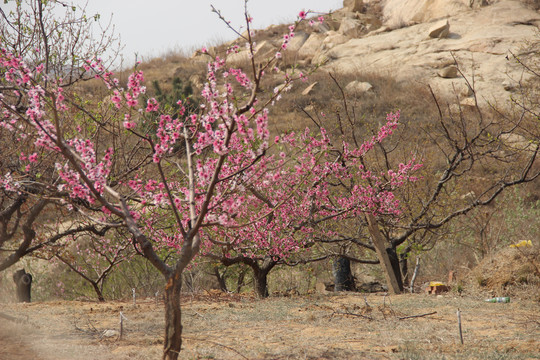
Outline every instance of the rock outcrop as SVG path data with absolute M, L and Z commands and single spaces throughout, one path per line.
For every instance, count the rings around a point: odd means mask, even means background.
M 525 80 L 522 67 L 512 60 L 514 55 L 527 57 L 526 44 L 540 43 L 540 12 L 528 7 L 525 1 L 506 0 L 344 0 L 344 7 L 327 16 L 324 23 L 299 30 L 289 44 L 289 51 L 295 51 L 299 65 L 313 63 L 338 73 L 351 74 L 366 73 L 391 74 L 399 81 L 414 81 L 429 84 L 439 95 L 455 98 L 455 91 L 464 104 L 473 104 L 477 102 L 465 99 L 474 94 L 479 96 L 478 103 L 507 101 L 511 92 L 519 90 L 519 81 Z M 257 44 L 257 55 L 274 54 L 280 46 L 280 41 L 264 40 Z M 233 60 L 241 62 L 249 58 L 245 51 L 233 56 Z M 273 26 L 265 30 L 270 35 L 274 35 L 278 26 Z M 474 74 L 474 90 L 466 80 Z
M 363 0 L 345 0 L 343 1 L 344 9 L 345 9 L 350 12 L 360 12 L 362 11 L 364 7 L 364 3 Z
M 430 1 L 410 0 L 400 0 L 400 6 L 393 0 L 387 0 L 383 12 L 393 4 L 407 14 L 404 7 L 407 3 L 412 7 L 418 21 L 427 21 L 393 30 L 387 25 L 380 30 L 359 38 L 352 38 L 346 42 L 326 50 L 321 46 L 314 60 L 326 60 L 325 67 L 334 71 L 344 73 L 387 73 L 395 75 L 398 81 L 417 81 L 429 84 L 442 96 L 455 97 L 454 89 L 461 89 L 461 97 L 471 96 L 472 91 L 467 85 L 465 79 L 458 75 L 457 65 L 466 77 L 475 76 L 475 90 L 479 97 L 479 103 L 493 102 L 502 103 L 508 101 L 508 92 L 513 90 L 517 81 L 524 75 L 521 67 L 512 61 L 512 55 L 526 55 L 524 48 L 527 43 L 540 42 L 539 28 L 540 24 L 540 14 L 519 1 L 501 0 L 487 6 L 481 6 L 486 2 L 439 0 Z M 437 25 L 444 30 L 434 39 L 428 35 Z M 448 16 L 442 20 L 433 20 L 435 14 Z M 424 13 L 418 9 L 419 4 L 423 4 Z M 436 4 L 438 12 L 433 11 Z M 311 50 L 317 46 L 312 43 Z

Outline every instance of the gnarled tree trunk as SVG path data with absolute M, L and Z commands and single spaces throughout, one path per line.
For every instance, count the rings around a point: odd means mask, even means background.
M 255 289 L 256 293 L 259 298 L 265 298 L 269 296 L 268 285 L 267 277 L 269 272 L 274 268 L 277 262 L 271 258 L 265 258 L 260 266 L 256 259 L 247 263 L 253 269 L 254 275 Z
M 163 360 L 177 360 L 181 349 L 182 341 L 182 328 L 181 315 L 180 296 L 182 284 L 182 272 L 175 272 L 168 280 L 165 289 L 165 338 Z
M 255 289 L 257 296 L 261 298 L 265 298 L 269 296 L 268 286 L 267 283 L 267 279 L 268 271 L 264 271 L 260 269 L 256 271 L 254 268 L 254 273 Z
M 334 279 L 334 291 L 355 291 L 356 287 L 353 275 L 351 269 L 350 260 L 343 256 L 339 256 L 333 261 L 332 266 L 333 273 Z
M 99 302 L 105 302 L 105 298 L 104 298 L 102 290 L 98 284 L 97 282 L 93 282 L 91 283 L 96 294 Z
M 16 285 L 17 289 L 17 296 L 18 302 L 26 302 L 31 303 L 31 291 L 32 275 L 28 273 L 23 269 L 16 271 L 13 275 L 13 279 Z

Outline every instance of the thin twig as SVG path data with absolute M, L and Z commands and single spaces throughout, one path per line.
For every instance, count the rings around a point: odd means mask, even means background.
M 402 317 L 398 317 L 398 320 L 402 320 L 406 319 L 415 318 L 423 317 L 433 315 L 437 313 L 436 311 L 432 312 L 423 314 L 407 316 Z
M 369 320 L 373 320 L 373 318 L 372 317 L 360 314 L 353 313 L 349 312 L 344 312 L 334 311 L 332 315 L 332 316 L 337 315 L 347 315 L 364 318 Z
M 240 356 L 245 359 L 250 359 L 244 355 L 237 350 L 229 346 L 218 343 L 210 340 L 204 339 L 187 337 L 183 336 L 184 339 L 188 339 L 196 341 L 205 342 L 210 343 L 214 345 L 220 346 L 229 350 L 232 351 Z

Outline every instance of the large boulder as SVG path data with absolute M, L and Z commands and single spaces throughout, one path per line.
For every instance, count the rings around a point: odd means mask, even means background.
M 263 41 L 255 45 L 254 52 L 255 56 L 260 60 L 267 58 L 274 55 L 278 48 L 269 41 Z M 228 58 L 229 63 L 243 63 L 249 61 L 250 57 L 249 51 L 247 49 L 243 49 L 235 54 L 231 54 Z
M 315 33 L 310 34 L 309 38 L 305 41 L 301 48 L 299 49 L 298 54 L 301 57 L 313 57 L 318 54 L 322 46 L 323 41 L 327 37 L 323 34 L 313 32 Z
M 455 15 L 462 12 L 470 10 L 469 3 L 470 0 L 386 0 L 384 3 L 383 12 L 385 20 L 385 25 L 395 28 L 417 23 L 429 22 L 433 20 Z
M 369 82 L 363 82 L 355 80 L 356 81 L 352 81 L 345 86 L 345 93 L 349 94 L 350 95 L 355 95 L 357 96 L 372 91 L 373 87 Z
M 361 21 L 356 19 L 350 18 L 346 18 L 342 19 L 341 24 L 338 31 L 342 34 L 349 37 L 353 38 L 357 38 L 361 36 L 365 27 L 364 23 Z
M 414 81 L 430 84 L 437 94 L 448 99 L 456 99 L 451 83 L 464 81 L 460 76 L 453 80 L 451 70 L 439 77 L 442 68 L 454 64 L 456 59 L 464 77 L 471 80 L 474 73 L 474 90 L 480 104 L 492 103 L 505 104 L 508 100 L 508 93 L 516 79 L 527 81 L 529 75 L 523 72 L 523 68 L 513 60 L 511 53 L 524 57 L 530 56 L 525 46 L 538 42 L 538 28 L 540 24 L 540 14 L 519 1 L 501 0 L 490 5 L 472 10 L 468 5 L 466 10 L 443 20 L 451 22 L 451 32 L 446 39 L 434 40 L 427 36 L 434 23 L 423 23 L 392 30 L 385 26 L 386 32 L 378 31 L 372 32 L 367 36 L 352 39 L 323 52 L 318 57 L 328 59 L 326 68 L 334 72 L 356 74 L 360 68 L 365 73 L 390 73 L 398 81 Z M 502 83 L 507 79 L 513 79 L 511 84 Z
M 489 4 L 487 0 L 469 0 L 469 6 L 472 8 L 479 8 L 485 6 L 486 6 Z
M 328 50 L 338 45 L 345 43 L 351 39 L 347 36 L 343 35 L 343 34 L 332 31 L 330 31 L 329 33 L 328 31 L 326 38 L 323 40 L 322 45 L 322 50 Z
M 345 10 L 352 12 L 362 12 L 364 7 L 364 3 L 363 0 L 344 0 L 343 2 L 343 6 Z
M 296 32 L 294 37 L 290 40 L 287 49 L 287 51 L 297 51 L 302 47 L 309 37 L 309 34 L 303 31 L 299 31 L 297 32 Z

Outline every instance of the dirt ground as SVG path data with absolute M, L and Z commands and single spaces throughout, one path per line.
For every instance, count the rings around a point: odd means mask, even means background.
M 540 359 L 540 304 L 533 300 L 515 298 L 509 303 L 486 303 L 483 298 L 459 295 L 451 293 L 443 295 L 412 294 L 392 296 L 377 294 L 362 295 L 357 293 L 337 294 L 333 293 L 291 297 L 275 297 L 259 300 L 252 297 L 213 292 L 183 299 L 184 342 L 181 357 L 185 359 Z M 6 303 L 0 305 L 0 360 L 17 360 L 36 359 L 51 360 L 160 359 L 163 341 L 163 304 L 151 299 L 139 301 L 135 306 L 129 302 L 51 302 L 24 304 Z M 461 310 L 464 345 L 460 343 L 456 311 Z M 123 336 L 119 337 L 121 311 L 125 318 Z

